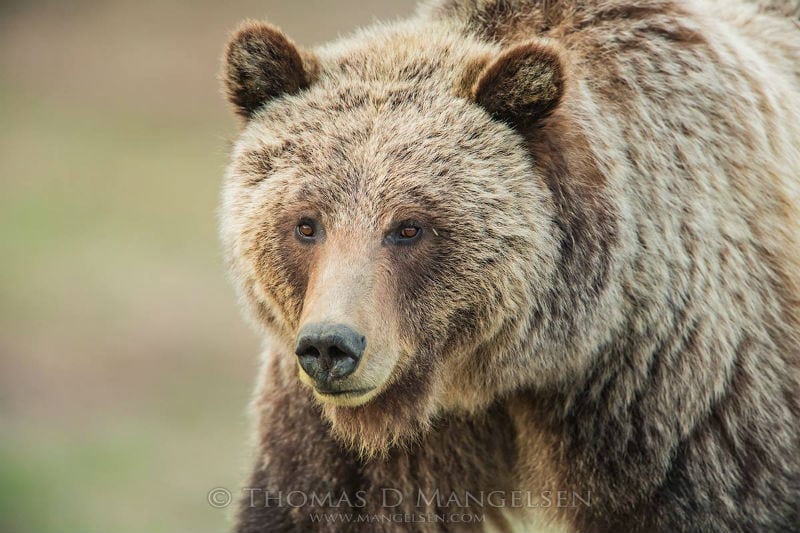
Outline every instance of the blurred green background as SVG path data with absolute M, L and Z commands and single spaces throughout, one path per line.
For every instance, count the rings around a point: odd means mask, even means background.
M 0 532 L 210 532 L 230 529 L 231 509 L 214 509 L 205 501 L 208 490 L 220 486 L 235 490 L 249 467 L 247 403 L 257 367 L 258 340 L 239 315 L 232 289 L 226 281 L 216 235 L 216 203 L 229 142 L 235 137 L 237 124 L 219 93 L 218 60 L 228 33 L 244 18 L 269 19 L 303 45 L 320 43 L 376 19 L 388 20 L 413 11 L 413 1 L 257 1 L 62 2 L 0 2 Z

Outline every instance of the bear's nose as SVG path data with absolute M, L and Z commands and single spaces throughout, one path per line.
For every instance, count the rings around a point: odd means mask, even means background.
M 305 326 L 299 331 L 295 352 L 304 371 L 318 384 L 326 385 L 333 381 L 341 379 L 353 373 L 357 367 L 366 345 L 366 338 L 353 329 L 343 324 L 313 323 Z

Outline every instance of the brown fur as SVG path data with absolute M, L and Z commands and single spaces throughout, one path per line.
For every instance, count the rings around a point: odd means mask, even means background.
M 292 42 L 278 29 L 272 26 L 253 22 L 245 22 L 231 38 L 225 50 L 223 79 L 227 95 L 239 115 L 246 120 L 266 101 L 283 94 L 293 93 L 308 86 L 315 76 L 316 62 L 312 54 L 301 54 Z
M 800 532 L 800 36 L 795 2 L 524 0 L 443 0 L 427 4 L 410 20 L 367 29 L 311 52 L 299 50 L 273 28 L 251 23 L 230 44 L 224 79 L 230 99 L 248 121 L 234 148 L 223 195 L 222 235 L 234 280 L 267 344 L 254 408 L 259 420 L 258 455 L 250 486 L 271 491 L 363 491 L 365 506 L 345 511 L 367 516 L 443 512 L 486 514 L 485 523 L 379 521 L 369 523 L 309 522 L 308 512 L 343 512 L 339 507 L 256 506 L 243 498 L 238 531 L 530 531 L 536 527 L 585 532 Z M 369 396 L 340 402 L 313 392 L 292 351 L 300 326 L 322 319 L 350 323 L 369 339 L 361 363 L 349 383 L 376 387 Z M 591 492 L 591 504 L 527 509 L 438 502 L 415 506 L 414 494 L 439 492 L 550 491 Z M 388 238 L 407 220 L 423 228 L 415 245 L 395 246 Z M 302 217 L 314 219 L 321 229 L 315 244 L 300 242 L 292 231 Z M 398 489 L 408 497 L 397 509 L 381 507 L 381 488 Z
M 557 107 L 563 93 L 563 68 L 556 52 L 548 50 L 538 43 L 528 43 L 515 46 L 506 51 L 480 73 L 471 92 L 472 99 L 498 119 L 518 128 L 522 127 L 527 128 L 534 127 L 539 120 L 545 117 Z

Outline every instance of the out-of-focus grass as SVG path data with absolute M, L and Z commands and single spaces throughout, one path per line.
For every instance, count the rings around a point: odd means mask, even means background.
M 229 529 L 228 510 L 213 509 L 206 501 L 207 491 L 218 486 L 234 489 L 246 476 L 249 436 L 245 410 L 257 368 L 258 341 L 239 316 L 232 289 L 226 283 L 217 241 L 215 212 L 228 141 L 235 133 L 235 122 L 219 95 L 216 71 L 225 36 L 241 19 L 270 17 L 300 43 L 312 45 L 372 20 L 409 12 L 414 0 L 366 2 L 243 0 L 225 3 L 179 0 L 147 3 L 38 0 L 0 3 L 0 532 L 128 532 L 220 531 Z
M 232 292 L 226 285 L 216 242 L 214 213 L 224 154 L 218 124 L 153 125 L 135 116 L 109 114 L 78 106 L 50 106 L 4 88 L 0 95 L 0 167 L 3 179 L 0 200 L 0 353 L 0 531 L 218 531 L 226 528 L 226 513 L 207 506 L 204 494 L 213 486 L 236 486 L 246 459 L 247 425 L 243 414 L 256 365 L 256 341 L 237 316 Z

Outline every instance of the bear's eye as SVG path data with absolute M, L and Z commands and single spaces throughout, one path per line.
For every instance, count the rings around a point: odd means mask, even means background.
M 400 234 L 401 238 L 408 239 L 412 239 L 418 235 L 420 230 L 414 226 L 406 226 L 400 229 Z
M 391 233 L 386 236 L 386 242 L 391 244 L 404 245 L 414 244 L 422 235 L 422 230 L 420 226 L 412 222 L 403 222 L 396 227 Z
M 301 240 L 305 240 L 312 239 L 315 235 L 316 231 L 313 222 L 305 219 L 300 221 L 296 227 L 296 231 L 298 236 Z

